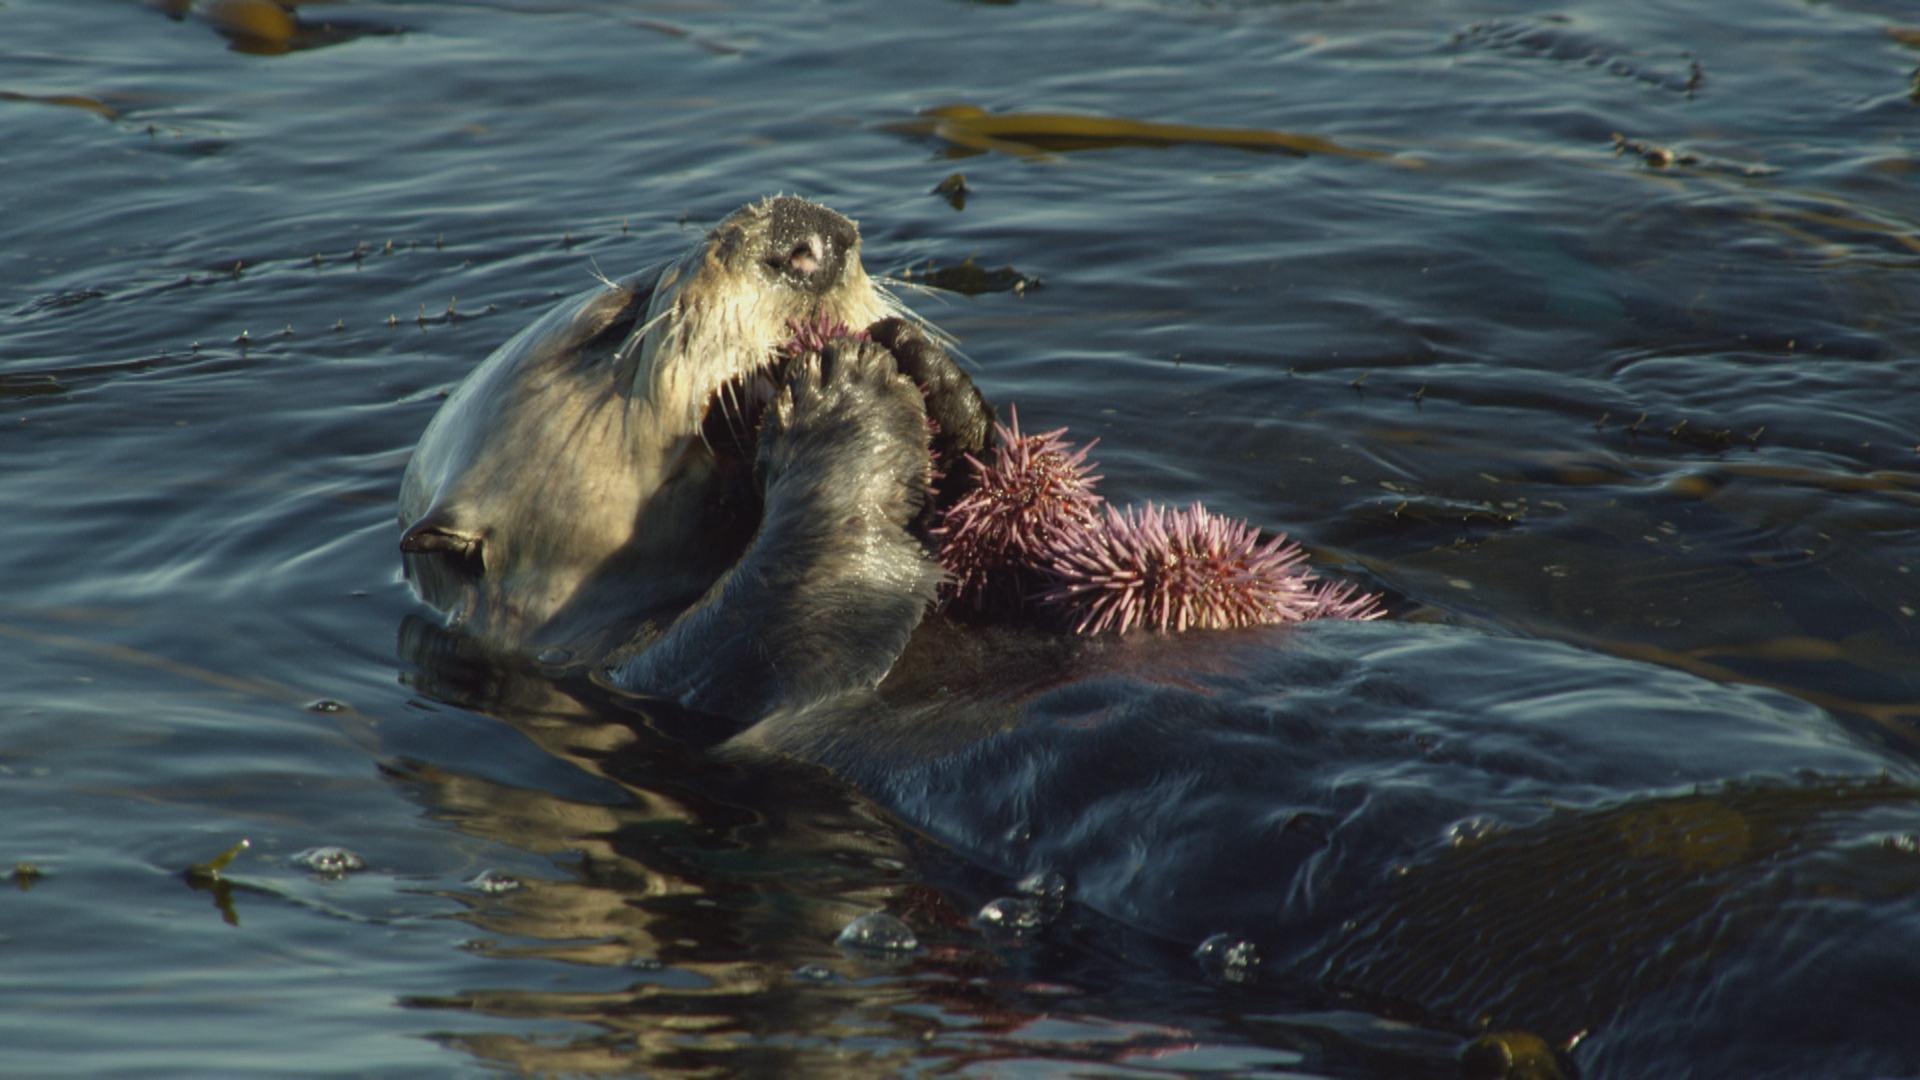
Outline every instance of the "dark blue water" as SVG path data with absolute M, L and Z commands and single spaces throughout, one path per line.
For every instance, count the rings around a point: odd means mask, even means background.
M 1914 11 L 1907 3 L 1261 3 L 684 5 L 573 1 L 303 5 L 293 39 L 233 40 L 236 5 L 15 0 L 0 15 L 0 853 L 38 869 L 0 899 L 0 1043 L 21 1075 L 765 1071 L 1449 1076 L 1471 1025 L 1439 1014 L 1479 988 L 1410 971 L 1343 998 L 1305 969 L 1283 988 L 1224 987 L 1096 884 L 1038 939 L 1008 944 L 968 922 L 1021 868 L 962 837 L 912 829 L 856 792 L 808 771 L 744 771 L 636 729 L 619 707 L 497 673 L 445 686 L 395 648 L 418 605 L 399 578 L 394 497 L 408 453 L 448 387 L 556 299 L 677 252 L 735 205 L 777 190 L 809 194 L 861 220 L 869 266 L 963 344 L 982 390 L 1033 423 L 1095 436 L 1110 498 L 1206 502 L 1305 541 L 1328 566 L 1389 594 L 1401 631 L 1446 649 L 1334 638 L 1372 725 L 1460 717 L 1461 753 L 1499 756 L 1507 722 L 1604 733 L 1510 757 L 1529 797 L 1632 814 L 1708 780 L 1764 777 L 1847 802 L 1792 770 L 1910 779 L 1920 733 L 1920 236 Z M 1838 840 L 1751 849 L 1841 890 L 1781 905 L 1806 962 L 1690 971 L 1694 1007 L 1723 1021 L 1761 981 L 1831 999 L 1821 964 L 1869 972 L 1851 940 L 1909 943 L 1920 925 L 1913 808 L 1846 809 Z M 948 103 L 1305 133 L 1389 156 L 1292 155 L 1195 144 L 984 153 L 897 125 Z M 1841 1074 L 1897 1022 L 1920 973 L 1897 948 L 1841 997 L 1866 1012 L 1806 1026 L 1811 1054 Z M 924 949 L 900 965 L 844 954 L 832 942 L 849 918 L 882 907 L 908 920 Z M 974 295 L 906 285 L 969 259 L 1040 283 Z M 1556 974 L 1595 997 L 1617 993 L 1604 957 L 1569 948 Z M 1419 780 L 1472 831 L 1480 790 L 1439 772 Z M 1679 716 L 1778 747 L 1764 762 L 1722 755 Z M 328 879 L 294 858 L 327 843 L 352 848 L 368 868 Z M 1764 823 L 1790 811 L 1738 789 L 1705 812 Z M 219 888 L 184 873 L 247 837 Z M 959 170 L 972 192 L 958 211 L 932 188 Z M 1602 1033 L 1573 1060 L 1611 1076 Z M 1676 1038 L 1661 1068 L 1683 1074 L 1690 1049 Z

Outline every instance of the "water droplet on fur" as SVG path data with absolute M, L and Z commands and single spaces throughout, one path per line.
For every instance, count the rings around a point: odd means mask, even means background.
M 1477 843 L 1505 831 L 1505 826 L 1497 820 L 1483 817 L 1471 817 L 1456 822 L 1448 828 L 1446 836 L 1449 845 L 1457 848 Z
M 524 887 L 522 882 L 512 876 L 496 870 L 489 869 L 480 873 L 466 882 L 467 886 L 487 895 L 501 895 L 515 891 Z
M 319 713 L 332 714 L 344 711 L 348 707 L 343 703 L 336 700 L 323 698 L 310 703 L 307 707 L 311 711 Z
M 321 846 L 304 850 L 291 856 L 291 862 L 323 876 L 338 877 L 364 869 L 366 864 L 360 856 L 350 850 L 336 846 Z
M 636 956 L 628 961 L 627 966 L 632 969 L 643 971 L 655 971 L 664 970 L 665 963 L 656 957 L 648 956 Z
M 536 655 L 536 660 L 540 663 L 548 665 L 563 665 L 572 660 L 574 653 L 570 650 L 558 647 L 550 647 L 540 650 Z
M 1261 960 L 1257 947 L 1251 942 L 1227 933 L 1211 935 L 1203 941 L 1192 955 L 1209 976 L 1226 982 L 1237 983 L 1251 982 L 1255 977 Z
M 986 930 L 1017 934 L 1028 933 L 1039 929 L 1047 923 L 1048 917 L 1039 904 L 1030 899 L 1003 897 L 991 901 L 981 908 L 974 918 L 974 924 Z
M 1016 884 L 1015 891 L 1022 895 L 1032 897 L 1043 905 L 1051 905 L 1056 911 L 1064 902 L 1069 886 L 1066 876 L 1058 871 L 1042 870 L 1029 875 Z
M 1004 839 L 1011 844 L 1023 846 L 1030 842 L 1032 838 L 1031 830 L 1027 823 L 1021 822 L 1008 828 L 1004 834 Z
M 835 977 L 831 969 L 819 964 L 804 964 L 794 970 L 793 977 L 797 980 L 814 983 L 825 983 L 833 981 Z
M 917 937 L 906 923 L 894 916 L 881 912 L 872 912 L 856 918 L 838 936 L 836 944 L 842 947 L 881 953 L 902 953 L 912 951 L 918 947 Z

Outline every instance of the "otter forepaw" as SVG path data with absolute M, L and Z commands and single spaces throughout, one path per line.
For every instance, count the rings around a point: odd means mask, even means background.
M 891 352 L 876 342 L 847 337 L 835 340 L 818 352 L 795 359 L 762 430 L 757 461 L 770 499 L 777 488 L 800 483 L 817 490 L 813 496 L 840 503 L 852 499 L 880 503 L 888 520 L 898 523 L 909 521 L 924 501 L 929 470 L 928 428 L 924 402 L 916 386 L 899 372 Z
M 791 359 L 780 390 L 762 422 L 757 455 L 764 505 L 760 526 L 743 557 L 702 601 L 678 619 L 663 637 L 627 659 L 611 676 L 620 687 L 673 696 L 690 707 L 735 717 L 760 717 L 781 708 L 800 708 L 828 697 L 880 683 L 936 596 L 942 570 L 907 526 L 926 501 L 929 458 L 927 422 L 920 390 L 898 372 L 885 346 L 843 337 L 812 353 Z
M 951 470 L 962 455 L 980 453 L 991 440 L 994 418 L 990 405 L 953 358 L 915 323 L 905 318 L 889 317 L 870 326 L 867 333 L 891 353 L 901 373 L 916 383 L 924 393 L 928 415 L 936 422 L 933 450 L 944 467 Z

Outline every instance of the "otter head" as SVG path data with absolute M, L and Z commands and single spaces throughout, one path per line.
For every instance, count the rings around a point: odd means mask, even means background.
M 895 312 L 893 307 L 874 287 L 859 260 L 860 235 L 854 222 L 821 205 L 790 197 L 778 197 L 740 209 L 716 226 L 703 243 L 659 274 L 647 312 L 634 374 L 637 392 L 657 409 L 663 430 L 680 437 L 694 435 L 715 408 L 743 413 L 769 394 L 775 349 L 793 337 L 797 328 L 826 320 L 860 328 Z
M 401 505 L 407 572 L 427 601 L 447 610 L 466 633 L 493 647 L 586 654 L 699 597 L 740 554 L 758 517 L 749 450 L 758 414 L 777 381 L 778 348 L 801 326 L 827 321 L 862 328 L 899 312 L 863 271 L 858 230 L 851 220 L 807 200 L 781 196 L 744 207 L 727 217 L 682 258 L 656 271 L 577 297 L 536 322 L 482 363 L 450 396 L 424 434 L 403 481 Z

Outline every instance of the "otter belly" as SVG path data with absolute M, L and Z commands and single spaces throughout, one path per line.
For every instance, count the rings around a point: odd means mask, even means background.
M 1677 1060 L 1701 1062 L 1702 1075 L 1805 1076 L 1833 1063 L 1835 1032 L 1856 1032 L 1853 1075 L 1888 1069 L 1920 1052 L 1920 1034 L 1855 1027 L 1855 1017 L 1887 1015 L 1875 997 L 1920 980 L 1885 959 L 1920 948 L 1920 917 L 1890 922 L 1877 894 L 1920 886 L 1920 869 L 1890 855 L 1885 837 L 1920 835 L 1920 775 L 1799 699 L 1546 643 L 1434 626 L 1354 622 L 1087 644 L 932 622 L 876 693 L 797 716 L 772 718 L 735 739 L 733 753 L 795 756 L 823 763 L 913 825 L 1009 883 L 1050 871 L 1066 877 L 1070 899 L 1185 950 L 1214 938 L 1252 947 L 1254 979 L 1339 1004 L 1410 1016 L 1469 1035 L 1482 1023 L 1578 1045 L 1572 1057 L 1588 1075 L 1649 1076 Z

